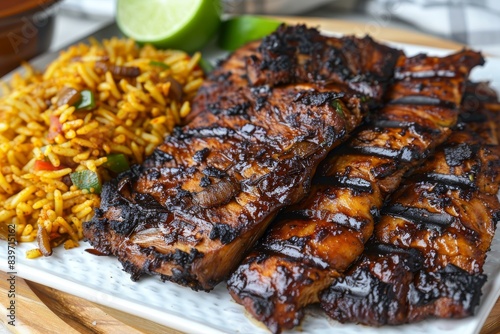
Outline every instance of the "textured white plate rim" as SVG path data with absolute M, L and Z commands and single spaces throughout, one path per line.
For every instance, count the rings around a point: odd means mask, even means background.
M 221 334 L 223 332 L 195 321 L 191 320 L 187 324 L 185 318 L 180 317 L 173 314 L 162 312 L 144 305 L 138 308 L 136 303 L 127 300 L 108 293 L 102 293 L 105 300 L 111 301 L 104 306 L 113 308 L 140 317 L 148 319 L 155 322 L 171 325 L 175 329 L 180 331 L 213 334 Z M 24 263 L 19 263 L 16 267 L 16 271 L 21 274 L 15 275 L 39 284 L 59 290 L 87 300 L 92 301 L 89 297 L 96 291 L 84 285 L 75 286 L 75 283 L 30 266 Z M 0 267 L 1 271 L 7 272 L 8 270 L 6 266 L 2 264 Z
M 235 328 L 226 328 L 201 321 L 192 319 L 189 313 L 178 314 L 154 307 L 137 299 L 133 300 L 120 296 L 127 291 L 113 290 L 108 287 L 93 288 L 83 280 L 78 281 L 78 277 L 71 279 L 66 278 L 63 271 L 68 269 L 56 263 L 50 268 L 55 268 L 54 272 L 44 270 L 40 260 L 27 260 L 22 258 L 25 254 L 18 254 L 18 261 L 16 268 L 19 277 L 69 293 L 88 300 L 138 316 L 181 331 L 192 333 L 212 333 L 217 334 L 235 332 Z M 375 328 L 353 325 L 342 325 L 330 320 L 327 321 L 331 326 L 326 331 L 334 330 L 338 333 L 353 333 L 357 332 L 370 333 L 396 333 L 405 332 L 446 333 L 459 330 L 463 333 L 475 334 L 479 332 L 483 324 L 500 295 L 500 273 L 497 268 L 495 277 L 491 272 L 483 289 L 484 293 L 479 307 L 475 316 L 466 319 L 456 320 L 428 320 L 417 324 L 423 324 L 422 328 L 409 325 Z M 482 69 L 476 71 L 472 77 L 476 80 L 490 80 L 498 91 L 500 86 L 500 78 L 497 73 L 500 73 L 500 58 L 488 58 L 486 66 Z M 435 48 L 399 43 L 386 43 L 402 49 L 410 54 L 421 52 L 426 52 L 439 55 L 448 54 L 453 50 Z M 33 61 L 39 66 L 43 66 L 57 55 L 49 54 L 37 58 Z M 0 270 L 7 272 L 6 250 L 0 253 Z M 500 237 L 497 233 L 492 248 L 500 253 Z M 317 320 L 309 312 L 304 321 L 304 326 Z M 80 253 L 79 257 L 85 257 L 84 249 L 89 247 L 87 243 L 83 243 L 78 249 Z M 30 248 L 26 243 L 17 246 L 22 252 Z M 204 304 L 204 292 L 198 292 L 200 304 Z M 91 296 L 99 293 L 99 300 L 93 300 Z M 262 328 L 254 326 L 255 332 L 263 332 Z M 0 248 L 6 249 L 6 243 L 2 242 Z M 487 257 L 486 267 L 491 261 L 491 257 Z M 496 67 L 498 71 L 493 71 L 489 67 Z M 105 32 L 103 37 L 112 37 Z M 168 282 L 162 283 L 158 281 L 158 284 L 173 284 Z M 193 293 L 188 287 L 186 293 Z M 100 262 L 111 263 L 107 259 Z M 330 32 L 323 32 L 327 34 L 338 35 Z M 66 254 L 65 256 L 76 256 L 74 254 Z M 243 314 L 243 309 L 237 304 Z M 3 78 L 8 79 L 11 74 Z M 299 333 L 303 330 L 299 328 Z

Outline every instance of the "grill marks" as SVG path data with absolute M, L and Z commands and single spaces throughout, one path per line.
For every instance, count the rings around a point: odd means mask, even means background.
M 262 234 L 270 221 L 282 207 L 295 203 L 303 197 L 310 187 L 312 176 L 319 162 L 349 133 L 359 125 L 368 108 L 363 92 L 354 88 L 365 85 L 380 93 L 389 81 L 400 52 L 378 45 L 369 39 L 337 38 L 322 37 L 316 30 L 283 26 L 265 41 L 250 44 L 234 53 L 217 68 L 200 90 L 193 104 L 190 122 L 170 135 L 145 162 L 104 186 L 100 209 L 93 220 L 84 226 L 85 235 L 94 247 L 104 253 L 115 255 L 135 280 L 144 274 L 152 274 L 197 289 L 210 290 L 233 271 L 246 252 Z M 335 74 L 331 68 L 316 68 L 315 51 L 343 58 L 338 62 L 350 65 L 345 78 Z M 270 38 L 280 40 L 280 50 L 275 50 Z M 314 35 L 314 47 L 303 35 Z M 294 75 L 285 81 L 280 78 L 289 71 Z M 305 61 L 309 64 L 310 74 L 301 67 Z M 252 65 L 262 60 L 268 65 L 256 67 Z M 361 75 L 354 86 L 350 84 L 355 75 Z M 319 72 L 325 79 L 320 82 L 314 78 Z M 253 77 L 266 77 L 262 82 L 252 81 Z M 351 54 L 362 55 L 347 62 Z
M 361 155 L 372 156 L 389 159 L 393 159 L 397 161 L 407 162 L 407 163 L 423 157 L 419 155 L 418 149 L 414 149 L 411 147 L 405 147 L 400 150 L 391 149 L 383 147 L 357 146 L 351 147 L 351 152 Z
M 385 91 L 385 87 L 388 78 L 387 74 L 392 72 L 399 53 L 389 47 L 375 43 L 369 36 L 361 39 L 350 36 L 339 38 L 327 38 L 323 36 L 315 29 L 308 29 L 304 26 L 288 27 L 283 26 L 274 34 L 265 37 L 259 47 L 259 52 L 253 55 L 247 59 L 247 77 L 252 86 L 268 85 L 272 86 L 301 82 L 311 82 L 323 84 L 334 83 L 345 84 L 351 89 L 369 97 L 380 100 Z
M 483 138 L 476 130 L 486 130 L 487 125 L 498 123 L 500 106 L 495 97 L 490 95 L 477 102 L 473 108 L 467 105 L 467 93 L 464 98 L 464 111 L 479 113 L 485 116 L 478 122 L 462 123 L 445 144 L 407 179 L 383 209 L 380 222 L 376 225 L 373 238 L 359 261 L 346 272 L 346 276 L 335 281 L 321 296 L 321 305 L 330 316 L 342 322 L 354 322 L 372 325 L 397 324 L 417 321 L 430 317 L 460 318 L 472 315 L 480 300 L 481 290 L 486 278 L 482 273 L 485 259 L 493 238 L 500 208 L 498 196 L 500 180 L 500 146 L 494 145 L 495 136 Z M 467 91 L 480 88 L 482 84 L 469 84 Z M 490 129 L 487 133 L 496 133 Z M 360 295 L 359 291 L 367 291 Z
M 319 167 L 313 182 L 314 186 L 308 197 L 301 202 L 287 209 L 279 216 L 262 240 L 231 277 L 228 283 L 230 294 L 256 318 L 261 321 L 274 333 L 298 325 L 303 315 L 303 306 L 319 301 L 319 293 L 352 264 L 363 251 L 365 243 L 370 237 L 384 199 L 397 188 L 404 173 L 427 156 L 434 147 L 445 140 L 458 117 L 455 102 L 460 101 L 465 81 L 471 68 L 482 63 L 482 58 L 476 53 L 466 51 L 444 58 L 418 56 L 414 58 L 401 57 L 396 68 L 396 81 L 387 94 L 392 101 L 374 115 L 372 122 L 360 130 L 344 145 L 333 152 Z M 416 210 L 404 212 L 395 205 L 392 211 L 413 216 L 426 212 Z M 445 225 L 448 220 L 428 215 L 431 222 L 437 226 Z M 446 77 L 441 77 L 438 73 L 446 73 Z M 447 87 L 442 89 L 445 78 Z
M 455 218 L 449 214 L 445 213 L 433 213 L 426 209 L 422 208 L 415 208 L 402 206 L 402 205 L 397 203 L 392 205 L 386 206 L 382 212 L 382 214 L 391 216 L 397 218 L 401 218 L 414 224 L 418 225 L 422 225 L 422 228 L 436 228 L 441 230 L 452 224 Z
M 316 175 L 313 181 L 315 185 L 320 185 L 331 186 L 336 187 L 349 188 L 354 191 L 361 193 L 365 192 L 368 193 L 372 193 L 373 189 L 371 183 L 371 182 L 359 177 L 351 177 L 351 178 L 346 175 L 337 176 L 335 175 Z

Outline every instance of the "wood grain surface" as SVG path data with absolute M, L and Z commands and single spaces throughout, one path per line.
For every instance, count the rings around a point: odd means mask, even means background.
M 16 327 L 8 326 L 5 322 L 5 317 L 1 317 L 6 327 L 14 333 L 55 334 L 91 333 L 100 334 L 136 334 L 140 333 L 151 334 L 182 334 L 177 331 L 139 317 L 106 307 L 36 283 L 16 277 Z M 495 334 L 500 333 L 500 299 L 496 304 L 485 323 L 480 334 Z M 3 310 L 8 306 L 9 300 L 8 295 L 9 285 L 7 273 L 0 272 L 0 304 Z
M 157 334 L 161 333 L 172 334 L 179 334 L 180 332 L 147 320 L 109 308 L 39 284 L 16 277 L 16 327 L 7 326 L 5 316 L 0 317 L 5 326 L 14 333 L 34 333 L 38 334 L 59 333 L 69 334 L 76 333 L 122 333 L 133 334 L 140 333 Z M 291 24 L 302 23 L 334 32 L 361 36 L 369 34 L 377 40 L 407 43 L 425 46 L 453 49 L 461 49 L 463 45 L 447 40 L 418 33 L 388 28 L 376 22 L 368 23 L 360 23 L 319 18 L 291 17 L 278 17 L 284 21 Z M 491 334 L 500 333 L 500 299 L 491 312 L 482 329 L 481 334 Z M 0 304 L 3 310 L 8 306 L 9 300 L 8 295 L 9 285 L 7 273 L 0 272 Z
M 301 17 L 281 17 L 277 16 L 276 18 L 290 24 L 303 23 L 312 27 L 318 27 L 324 30 L 344 34 L 354 35 L 361 37 L 368 35 L 377 40 L 382 41 L 387 41 L 412 44 L 433 47 L 458 50 L 465 46 L 456 42 L 412 31 L 397 29 L 386 27 L 383 22 L 379 22 L 374 19 L 373 22 L 363 23 L 332 19 Z

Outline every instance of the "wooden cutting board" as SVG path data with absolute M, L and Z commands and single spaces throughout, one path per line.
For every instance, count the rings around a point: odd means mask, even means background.
M 43 334 L 52 333 L 57 334 L 61 333 L 68 334 L 79 333 L 120 334 L 182 334 L 180 332 L 145 319 L 90 302 L 84 299 L 32 282 L 16 277 L 16 327 L 7 326 L 5 316 L 0 317 L 3 323 L 12 333 L 24 333 Z M 486 320 L 480 334 L 500 334 L 500 298 Z M 0 304 L 3 310 L 7 309 L 9 301 L 8 294 L 9 286 L 7 274 L 0 272 Z M 0 334 L 2 332 L 0 323 Z
M 161 333 L 172 334 L 179 334 L 180 332 L 141 318 L 115 310 L 33 282 L 16 277 L 16 327 L 7 326 L 5 316 L 0 317 L 5 326 L 14 333 L 63 333 L 67 334 L 78 333 L 119 333 L 134 334 L 138 333 L 157 334 Z M 463 45 L 450 41 L 414 32 L 389 28 L 385 27 L 383 23 L 360 23 L 338 20 L 318 18 L 292 17 L 279 17 L 284 21 L 291 24 L 302 23 L 331 31 L 347 34 L 355 34 L 361 36 L 369 34 L 377 40 L 407 43 L 425 46 L 453 49 L 461 49 Z M 489 334 L 500 333 L 500 299 L 490 314 L 480 334 Z M 0 272 L 0 304 L 4 311 L 8 305 L 9 301 L 8 295 L 9 285 L 7 274 Z

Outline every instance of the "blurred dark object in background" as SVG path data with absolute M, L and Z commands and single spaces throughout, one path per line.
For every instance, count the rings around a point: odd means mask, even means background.
M 54 16 L 57 6 L 53 6 L 60 0 L 22 0 L 8 1 L 2 0 L 0 3 L 0 77 L 17 67 L 20 63 L 46 51 L 49 47 L 51 42 L 54 28 Z
M 335 1 L 336 0 L 222 0 L 224 11 L 225 13 L 234 14 L 261 14 L 284 15 L 298 14 Z

